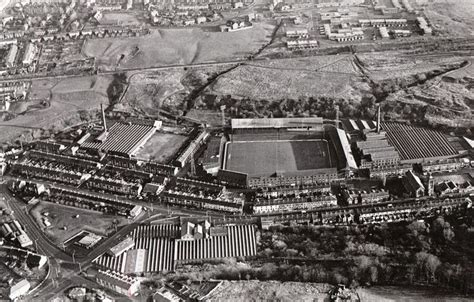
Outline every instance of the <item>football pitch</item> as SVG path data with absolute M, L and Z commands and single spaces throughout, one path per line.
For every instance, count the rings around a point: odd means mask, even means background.
M 227 143 L 225 163 L 225 169 L 245 173 L 252 177 L 266 177 L 274 175 L 275 173 L 282 174 L 307 170 L 330 168 L 335 164 L 332 159 L 330 154 L 328 142 L 324 140 L 315 139 L 313 140 L 296 140 L 274 141 L 245 141 L 231 142 Z

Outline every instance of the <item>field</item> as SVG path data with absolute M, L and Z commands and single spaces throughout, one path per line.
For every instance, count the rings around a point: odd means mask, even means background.
M 105 235 L 115 230 L 113 226 L 113 221 L 118 220 L 117 228 L 128 223 L 127 219 L 122 217 L 105 215 L 98 212 L 70 207 L 41 201 L 30 212 L 39 226 L 44 227 L 42 220 L 42 213 L 49 212 L 48 219 L 51 223 L 51 226 L 43 231 L 51 238 L 51 239 L 59 245 L 72 236 L 83 230 L 87 230 L 100 235 Z M 80 216 L 78 218 L 74 218 L 75 214 Z M 63 228 L 64 226 L 68 228 L 65 231 Z
M 239 67 L 221 76 L 211 85 L 210 90 L 214 93 L 225 95 L 229 94 L 235 97 L 247 97 L 253 99 L 277 100 L 287 98 L 295 99 L 305 97 L 329 96 L 334 97 L 352 99 L 356 101 L 360 100 L 361 95 L 369 91 L 370 87 L 362 81 L 359 70 L 357 70 L 349 56 L 320 56 L 307 58 L 277 60 L 255 64 L 247 64 Z
M 187 139 L 187 137 L 183 135 L 173 134 L 169 133 L 157 132 L 148 140 L 144 147 L 140 149 L 136 155 L 137 158 L 148 160 L 152 160 L 157 161 L 161 163 L 165 163 L 174 155 Z
M 451 127 L 464 127 L 469 128 L 474 126 L 472 115 L 474 111 L 474 93 L 472 89 L 472 79 L 474 75 L 474 69 L 471 57 L 469 64 L 462 68 L 452 71 L 429 80 L 423 84 L 405 89 L 392 94 L 387 98 L 387 102 L 396 103 L 400 106 L 411 106 L 426 107 L 428 110 L 417 110 L 424 113 L 424 119 L 434 125 L 438 124 L 447 125 Z
M 205 85 L 210 77 L 219 72 L 225 67 L 214 66 L 212 67 L 204 67 L 184 69 L 175 69 L 134 73 L 129 78 L 129 85 L 121 103 L 117 104 L 115 109 L 123 111 L 134 112 L 151 116 L 156 116 L 161 108 L 168 111 L 183 110 L 185 106 L 184 100 L 189 93 L 195 89 Z
M 139 25 L 141 24 L 139 20 L 133 15 L 129 13 L 122 13 L 110 12 L 108 13 L 104 13 L 102 19 L 98 22 L 102 25 L 115 25 L 119 24 L 124 26 L 126 25 L 130 26 L 135 25 Z
M 431 0 L 429 1 L 417 1 L 420 2 L 426 2 L 427 4 L 424 9 L 424 12 L 428 19 L 433 25 L 435 29 L 440 30 L 444 35 L 451 36 L 472 36 L 474 33 L 474 20 L 472 16 L 473 5 L 472 0 Z
M 327 293 L 330 289 L 332 287 L 326 284 L 299 282 L 287 282 L 269 281 L 265 282 L 257 281 L 223 281 L 222 285 L 213 292 L 209 298 L 210 301 L 323 301 L 330 300 Z
M 402 78 L 428 72 L 435 70 L 442 70 L 445 66 L 462 62 L 466 60 L 466 57 L 453 54 L 448 55 L 444 54 L 436 55 L 415 55 L 408 52 L 391 51 L 382 52 L 360 53 L 357 56 L 370 78 L 377 81 L 396 78 Z
M 31 139 L 31 136 L 40 135 L 34 132 L 47 130 L 53 128 L 60 129 L 70 124 L 78 122 L 78 112 L 82 110 L 98 110 L 100 103 L 107 104 L 108 100 L 106 93 L 110 78 L 101 76 L 102 77 L 82 77 L 57 80 L 42 80 L 32 81 L 31 92 L 28 101 L 16 104 L 12 107 L 10 119 L 1 122 L 2 130 L 0 133 L 0 142 L 6 142 L 17 138 L 24 133 L 25 139 Z
M 181 64 L 189 64 L 203 62 L 229 60 L 243 58 L 255 52 L 269 40 L 273 26 L 265 24 L 256 24 L 253 28 L 248 30 L 229 33 L 213 32 L 206 32 L 198 28 L 174 29 L 162 29 L 154 31 L 149 35 L 130 38 L 113 38 L 88 40 L 83 49 L 84 54 L 97 59 L 98 66 L 103 69 L 109 69 L 117 67 L 129 68 L 148 67 Z
M 146 72 L 133 74 L 129 78 L 129 86 L 123 98 L 121 103 L 117 104 L 115 110 L 143 113 L 144 114 L 152 116 L 158 114 L 158 110 L 163 107 L 179 107 L 182 101 L 176 99 L 175 95 L 185 89 L 181 82 L 181 80 L 185 73 L 185 70 L 169 70 L 167 71 Z
M 328 168 L 332 167 L 332 165 L 328 143 L 321 140 L 292 140 L 288 141 L 258 141 L 232 142 L 227 144 L 225 169 L 246 173 L 250 176 L 272 176 L 275 172 L 282 173 L 288 173 L 301 172 L 305 170 Z
M 472 299 L 461 295 L 457 295 L 454 293 L 450 293 L 439 288 L 421 287 L 413 287 L 383 286 L 377 286 L 373 287 L 362 287 L 357 289 L 356 291 L 362 301 L 373 302 L 389 302 L 394 301 L 417 302 L 441 301 L 448 302 L 465 302 L 472 301 Z

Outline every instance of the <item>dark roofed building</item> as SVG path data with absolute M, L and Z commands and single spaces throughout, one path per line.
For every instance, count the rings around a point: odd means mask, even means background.
M 228 184 L 240 187 L 247 187 L 248 183 L 248 174 L 234 171 L 220 169 L 217 174 L 217 178 L 221 183 Z
M 411 197 L 415 197 L 417 198 L 423 196 L 425 192 L 425 188 L 419 177 L 412 172 L 414 171 L 407 171 L 403 180 L 403 184 L 406 190 Z

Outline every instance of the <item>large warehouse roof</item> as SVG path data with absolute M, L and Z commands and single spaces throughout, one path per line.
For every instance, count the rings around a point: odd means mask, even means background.
M 231 122 L 232 129 L 240 129 L 263 128 L 295 128 L 310 127 L 321 126 L 323 123 L 323 118 L 317 117 L 310 117 L 306 118 L 267 118 L 245 119 L 232 119 Z
M 121 122 L 116 122 L 109 128 L 107 132 L 103 132 L 99 137 L 88 137 L 81 146 L 82 148 L 93 149 L 100 151 L 111 152 L 122 154 L 130 155 L 136 152 L 140 146 L 141 146 L 154 134 L 157 129 L 154 124 L 152 125 L 143 123 Z

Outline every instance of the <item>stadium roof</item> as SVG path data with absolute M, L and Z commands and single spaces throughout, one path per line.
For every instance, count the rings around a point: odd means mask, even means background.
M 352 154 L 351 148 L 345 131 L 341 129 L 336 129 L 336 132 L 339 138 L 347 163 L 347 167 L 352 169 L 356 169 L 358 168 L 354 158 Z
M 263 128 L 295 128 L 310 127 L 321 126 L 323 123 L 323 118 L 317 117 L 310 117 L 306 118 L 267 118 L 245 119 L 232 119 L 231 122 L 232 129 L 240 129 Z

